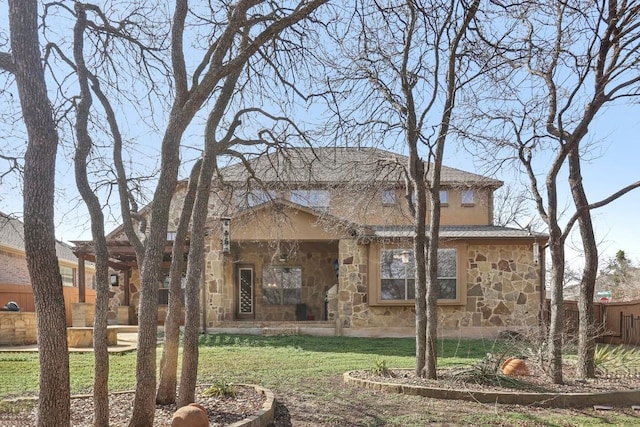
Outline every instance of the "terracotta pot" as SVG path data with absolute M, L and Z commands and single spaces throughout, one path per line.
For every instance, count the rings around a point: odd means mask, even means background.
M 524 360 L 516 358 L 508 358 L 502 365 L 502 370 L 503 374 L 511 376 L 529 376 L 529 370 Z

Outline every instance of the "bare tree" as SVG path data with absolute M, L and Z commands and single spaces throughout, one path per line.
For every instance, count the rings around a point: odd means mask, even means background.
M 333 63 L 335 76 L 330 81 L 332 90 L 360 96 L 347 98 L 351 105 L 337 104 L 334 108 L 339 131 L 353 138 L 354 131 L 358 132 L 357 141 L 363 141 L 367 138 L 376 138 L 388 145 L 400 140 L 408 154 L 408 163 L 404 165 L 406 172 L 406 197 L 414 223 L 416 236 L 413 243 L 416 269 L 415 293 L 416 327 L 416 374 L 436 378 L 437 301 L 438 297 L 437 264 L 440 218 L 440 175 L 445 144 L 448 136 L 457 95 L 474 74 L 464 48 L 469 30 L 479 6 L 479 1 L 401 1 L 388 3 L 358 2 L 350 22 L 344 26 L 352 32 L 334 34 L 340 58 Z M 427 205 L 431 208 L 428 232 L 427 227 Z M 341 94 L 333 98 L 338 99 L 345 95 Z M 345 58 L 349 61 L 345 67 Z
M 54 211 L 54 183 L 56 154 L 58 146 L 58 134 L 46 86 L 38 30 L 38 2 L 34 0 L 11 0 L 9 4 L 9 26 L 11 42 L 11 53 L 3 52 L 0 56 L 0 69 L 13 74 L 18 90 L 24 122 L 27 130 L 28 140 L 24 163 L 24 209 L 25 251 L 33 289 L 37 320 L 39 348 L 39 373 L 38 426 L 70 426 L 70 404 L 69 361 L 66 338 L 66 321 L 61 279 L 55 249 Z
M 549 335 L 550 374 L 554 382 L 562 383 L 562 320 L 563 279 L 565 259 L 564 244 L 575 222 L 579 223 L 585 257 L 585 265 L 580 287 L 580 303 L 579 373 L 583 376 L 594 376 L 593 355 L 595 347 L 592 307 L 597 263 L 597 249 L 589 212 L 614 200 L 639 185 L 635 182 L 597 203 L 589 204 L 581 175 L 581 159 L 588 147 L 587 132 L 594 119 L 604 106 L 637 96 L 639 83 L 637 57 L 639 48 L 637 30 L 640 20 L 640 3 L 633 1 L 620 3 L 613 0 L 600 3 L 586 2 L 577 6 L 572 2 L 522 2 L 504 8 L 501 22 L 511 29 L 507 37 L 500 40 L 487 33 L 485 37 L 492 49 L 498 47 L 513 69 L 503 68 L 491 87 L 499 93 L 487 96 L 487 100 L 500 99 L 500 105 L 482 103 L 485 113 L 481 124 L 500 123 L 505 126 L 491 137 L 498 149 L 511 146 L 530 180 L 530 186 L 538 211 L 548 228 L 552 267 L 551 280 L 551 319 Z M 560 171 L 566 165 L 569 170 L 568 185 L 576 211 L 562 227 L 558 197 L 558 182 Z M 540 188 L 536 160 L 542 154 L 552 158 L 546 170 L 544 189 Z M 493 151 L 494 158 L 502 158 Z
M 151 206 L 151 218 L 141 268 L 141 292 L 139 316 L 140 329 L 136 376 L 137 382 L 131 426 L 151 426 L 153 421 L 155 388 L 155 362 L 157 303 L 156 289 L 167 229 L 170 202 L 175 188 L 180 160 L 179 156 L 180 140 L 186 128 L 205 102 L 209 100 L 219 84 L 243 67 L 261 47 L 276 40 L 284 30 L 305 19 L 328 0 L 301 1 L 286 8 L 260 2 L 240 1 L 227 8 L 221 5 L 215 12 L 222 23 L 212 28 L 211 41 L 202 60 L 193 71 L 191 78 L 188 77 L 183 44 L 189 3 L 185 0 L 177 0 L 174 12 L 171 41 L 172 73 L 175 89 L 175 97 L 162 143 L 162 159 L 159 179 Z M 236 48 L 238 39 L 246 30 L 251 34 L 250 41 L 241 50 Z M 191 309 L 187 306 L 187 319 Z M 190 307 L 197 313 L 198 307 Z

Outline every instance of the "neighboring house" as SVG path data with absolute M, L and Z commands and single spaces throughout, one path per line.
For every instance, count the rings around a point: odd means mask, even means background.
M 24 245 L 24 223 L 10 216 L 0 212 L 0 307 L 8 301 L 17 301 L 23 311 L 34 311 L 33 298 Z M 70 289 L 78 286 L 78 260 L 72 251 L 72 247 L 62 242 L 56 241 L 56 250 L 63 286 Z M 93 280 L 94 270 L 92 266 L 87 266 L 85 270 L 85 279 L 89 288 L 93 288 Z M 77 302 L 78 294 L 78 289 L 65 293 L 65 299 L 68 295 L 75 294 L 75 302 Z
M 213 186 L 206 234 L 205 269 L 202 282 L 203 324 L 207 329 L 246 325 L 262 326 L 280 322 L 299 322 L 335 327 L 334 333 L 349 335 L 413 334 L 415 324 L 412 237 L 414 233 L 405 190 L 403 167 L 408 163 L 405 156 L 374 148 L 304 148 L 261 156 L 249 161 L 251 174 L 242 163 L 221 168 Z M 442 173 L 442 221 L 439 252 L 440 326 L 443 332 L 467 335 L 493 334 L 504 328 L 538 327 L 544 299 L 542 247 L 546 241 L 546 235 L 492 225 L 494 192 L 503 182 L 444 166 Z M 120 263 L 122 272 L 113 291 L 121 305 L 138 306 L 139 276 L 134 256 L 120 227 L 108 236 L 114 264 Z M 170 265 L 170 249 L 186 188 L 186 181 L 177 186 L 172 205 L 164 268 L 167 273 Z M 78 256 L 91 259 L 91 242 L 76 242 Z M 167 299 L 166 281 L 158 285 L 162 311 Z

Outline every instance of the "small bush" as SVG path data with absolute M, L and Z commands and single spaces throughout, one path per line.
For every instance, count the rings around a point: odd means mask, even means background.
M 207 397 L 228 397 L 235 398 L 237 395 L 237 389 L 230 383 L 228 383 L 224 380 L 220 380 L 215 382 L 212 386 L 203 391 L 203 395 Z
M 376 358 L 372 369 L 372 373 L 375 375 L 384 377 L 388 377 L 393 376 L 393 374 L 387 365 L 386 360 L 380 358 Z

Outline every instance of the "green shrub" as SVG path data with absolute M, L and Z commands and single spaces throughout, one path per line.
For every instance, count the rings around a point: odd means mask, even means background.
M 215 382 L 212 386 L 203 391 L 203 395 L 207 397 L 228 397 L 235 398 L 237 395 L 237 390 L 232 384 L 227 382 L 223 379 Z
M 599 375 L 637 375 L 640 371 L 640 351 L 634 348 L 622 346 L 617 346 L 607 344 L 603 345 L 598 345 L 594 354 L 594 359 L 596 371 Z
M 377 358 L 376 358 L 374 362 L 374 365 L 371 371 L 375 375 L 384 377 L 388 377 L 393 376 L 392 372 L 391 371 L 388 367 L 385 359 Z

